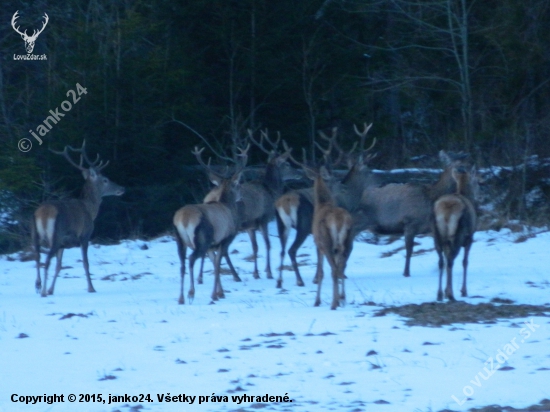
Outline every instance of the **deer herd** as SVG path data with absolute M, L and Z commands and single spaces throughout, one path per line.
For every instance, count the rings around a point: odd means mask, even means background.
M 291 229 L 295 229 L 296 235 L 288 253 L 298 286 L 305 286 L 296 259 L 297 251 L 309 234 L 313 235 L 317 253 L 317 266 L 313 283 L 318 284 L 314 306 L 320 306 L 324 259 L 328 261 L 331 271 L 333 290 L 331 310 L 345 303 L 345 269 L 357 234 L 366 230 L 379 234 L 404 234 L 406 255 L 403 275 L 409 277 L 415 235 L 432 233 L 439 260 L 439 287 L 436 300 L 455 300 L 452 289 L 452 267 L 460 249 L 464 247 L 462 297 L 467 296 L 466 279 L 469 253 L 476 227 L 476 202 L 477 182 L 475 168 L 466 154 L 438 153 L 445 167 L 436 183 L 429 185 L 412 183 L 380 185 L 368 166 L 376 140 L 366 149 L 365 141 L 371 126 L 364 124 L 363 130 L 354 127 L 358 140 L 349 151 L 344 150 L 338 140 L 338 130 L 334 127 L 331 137 L 321 133 L 316 146 L 322 155 L 321 161 L 308 160 L 304 148 L 301 159 L 294 156 L 290 147 L 279 137 L 271 139 L 266 131 L 261 131 L 259 140 L 249 130 L 245 147 L 235 148 L 234 167 L 226 167 L 223 173 L 202 159 L 204 148 L 195 147 L 192 152 L 214 186 L 201 203 L 185 205 L 175 212 L 173 222 L 180 265 L 180 285 L 179 304 L 184 304 L 184 281 L 187 264 L 187 248 L 191 249 L 188 261 L 190 284 L 187 297 L 191 302 L 195 296 L 194 274 L 196 259 L 201 260 L 197 283 L 202 284 L 204 259 L 208 255 L 214 264 L 214 283 L 211 299 L 215 301 L 224 297 L 220 273 L 221 262 L 224 257 L 235 282 L 241 280 L 229 256 L 229 246 L 239 232 L 246 231 L 252 243 L 254 267 L 253 276 L 258 278 L 256 229 L 261 232 L 266 246 L 266 277 L 272 279 L 268 223 L 275 217 L 281 245 L 279 272 L 275 286 L 282 289 L 284 260 L 287 242 Z M 102 197 L 123 194 L 125 189 L 106 178 L 100 172 L 109 162 L 100 161 L 99 154 L 93 162 L 87 156 L 84 142 L 79 150 L 67 145 L 62 152 L 53 151 L 82 172 L 85 181 L 81 197 L 45 202 L 34 213 L 32 224 L 32 242 L 35 252 L 37 276 L 35 286 L 42 297 L 53 294 L 55 282 L 60 271 L 64 248 L 80 246 L 89 292 L 95 292 L 90 276 L 87 250 Z M 265 169 L 261 180 L 241 182 L 252 144 L 268 155 Z M 284 192 L 284 180 L 296 178 L 299 169 L 313 182 L 312 187 Z M 47 285 L 48 270 L 53 255 L 57 257 L 55 273 L 49 289 Z M 42 282 L 40 258 L 41 247 L 45 247 L 47 252 Z M 445 297 L 442 290 L 442 280 L 444 268 L 447 276 Z M 336 168 L 345 168 L 343 177 L 337 177 Z M 81 157 L 78 165 L 70 154 L 76 153 Z

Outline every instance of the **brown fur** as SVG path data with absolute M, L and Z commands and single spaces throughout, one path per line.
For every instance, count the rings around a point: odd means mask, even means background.
M 89 240 L 94 228 L 94 221 L 99 211 L 102 197 L 113 195 L 119 196 L 123 194 L 125 189 L 103 176 L 99 172 L 106 164 L 101 163 L 96 167 L 97 161 L 92 163 L 89 169 L 82 167 L 82 156 L 80 166 L 76 165 L 69 159 L 71 163 L 82 171 L 85 182 L 80 199 L 66 199 L 46 202 L 38 207 L 33 216 L 32 235 L 32 240 L 35 250 L 37 274 L 35 285 L 37 292 L 41 290 L 42 297 L 53 294 L 56 280 L 62 267 L 62 257 L 65 248 L 81 247 L 84 267 L 88 285 L 88 292 L 95 292 L 90 276 L 87 252 Z M 45 245 L 49 249 L 46 259 L 44 273 L 44 281 L 41 280 L 40 267 L 40 245 Z M 55 254 L 57 258 L 55 274 L 51 286 L 47 290 L 47 280 L 50 261 Z M 83 143 L 82 149 L 72 151 L 80 151 L 82 155 L 88 161 L 85 155 Z M 63 153 L 68 158 L 67 147 Z
M 462 247 L 464 248 L 463 269 L 463 282 L 461 293 L 463 297 L 467 296 L 466 282 L 469 251 L 473 242 L 473 237 L 476 227 L 476 213 L 474 205 L 474 189 L 475 183 L 473 173 L 463 170 L 454 169 L 452 175 L 457 184 L 457 193 L 442 196 L 434 202 L 433 213 L 433 220 L 434 242 L 439 258 L 439 287 L 437 297 L 439 301 L 443 300 L 442 282 L 443 270 L 446 263 L 447 283 L 444 296 L 451 300 L 455 300 L 452 288 L 452 269 L 454 260 Z
M 220 276 L 220 261 L 223 256 L 228 257 L 228 247 L 237 234 L 240 223 L 240 215 L 238 210 L 237 201 L 240 195 L 240 189 L 238 183 L 241 173 L 237 173 L 230 179 L 225 179 L 220 181 L 209 203 L 188 205 L 181 208 L 174 214 L 173 223 L 176 229 L 176 238 L 181 265 L 180 270 L 181 277 L 179 303 L 184 305 L 184 282 L 186 253 L 189 246 L 193 251 L 189 258 L 189 268 L 191 284 L 188 294 L 188 299 L 193 300 L 195 291 L 194 282 L 194 264 L 197 258 L 201 258 L 201 274 L 205 254 L 215 250 L 214 261 L 214 271 L 215 278 L 213 291 L 211 297 L 214 301 L 224 297 Z M 233 272 L 235 271 L 229 260 Z
M 445 152 L 441 151 L 439 156 L 447 166 L 441 174 L 438 181 L 432 185 L 402 184 L 390 184 L 380 187 L 368 187 L 364 192 L 358 209 L 354 214 L 354 233 L 364 230 L 370 230 L 375 233 L 382 234 L 404 234 L 405 238 L 406 259 L 403 274 L 406 277 L 410 276 L 410 262 L 412 255 L 415 235 L 428 233 L 432 230 L 431 218 L 433 211 L 433 202 L 444 194 L 449 194 L 456 191 L 456 183 L 452 175 L 453 169 L 464 164 L 463 158 L 453 160 Z
M 345 302 L 344 273 L 348 259 L 353 247 L 352 218 L 349 212 L 337 206 L 323 178 L 323 168 L 320 173 L 316 173 L 314 184 L 314 212 L 312 228 L 312 232 L 317 249 L 318 259 L 318 265 L 322 265 L 325 256 L 331 267 L 331 273 L 333 284 L 333 297 L 330 309 L 334 310 Z M 319 276 L 315 306 L 319 306 L 321 301 L 320 295 L 323 276 L 322 271 Z M 341 281 L 341 293 L 338 285 Z

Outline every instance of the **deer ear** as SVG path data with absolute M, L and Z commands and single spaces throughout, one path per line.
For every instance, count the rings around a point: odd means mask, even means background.
M 281 155 L 276 158 L 276 162 L 277 166 L 279 166 L 285 162 L 289 158 L 290 152 L 287 152 Z
M 306 176 L 311 180 L 315 180 L 316 176 L 316 174 L 314 170 L 309 167 L 305 166 L 302 166 L 302 167 L 304 171 Z
M 232 184 L 236 186 L 237 185 L 239 184 L 241 179 L 242 173 L 242 171 L 234 175 L 231 179 Z
M 446 165 L 449 165 L 452 161 L 448 154 L 443 150 L 440 150 L 439 155 L 440 160 Z
M 321 166 L 320 171 L 320 176 L 321 176 L 323 180 L 330 180 L 331 178 L 331 176 L 329 172 L 325 166 Z
M 85 180 L 91 179 L 93 180 L 97 179 L 97 172 L 92 168 L 88 169 L 86 169 L 82 170 L 82 174 Z
M 216 186 L 220 186 L 221 184 L 221 178 L 218 176 L 212 173 L 209 173 L 209 179 L 213 185 L 214 184 Z

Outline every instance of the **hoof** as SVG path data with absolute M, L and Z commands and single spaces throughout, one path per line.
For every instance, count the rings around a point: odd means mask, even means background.
M 234 276 L 234 281 L 237 282 L 242 282 L 241 278 L 238 276 Z
M 280 288 L 278 289 L 282 288 L 282 280 L 277 280 L 276 287 L 276 288 Z
M 186 302 L 184 302 L 184 298 L 182 297 L 181 296 L 178 300 L 178 304 L 182 305 Z

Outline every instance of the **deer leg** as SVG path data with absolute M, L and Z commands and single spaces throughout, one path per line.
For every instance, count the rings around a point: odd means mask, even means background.
M 41 296 L 43 297 L 47 297 L 47 282 L 48 272 L 50 264 L 52 258 L 55 253 L 55 248 L 52 246 L 49 251 L 46 258 L 44 272 L 44 281 L 42 285 Z
M 86 239 L 87 240 L 82 240 L 81 247 L 82 255 L 83 259 L 83 263 L 87 280 L 88 286 L 88 292 L 90 293 L 94 293 L 96 292 L 92 284 L 91 277 L 89 270 L 89 265 L 87 252 L 88 250 L 88 240 Z
M 48 295 L 53 295 L 55 286 L 56 280 L 61 270 L 62 266 L 62 260 L 64 249 L 60 248 L 57 252 L 56 257 L 56 268 L 53 280 L 48 291 Z
M 189 264 L 190 284 L 190 288 L 188 292 L 188 298 L 191 304 L 194 299 L 195 294 L 194 275 L 194 269 L 195 263 L 198 258 L 201 258 L 201 265 L 204 260 L 204 252 L 197 248 L 193 252 L 189 257 Z
M 198 278 L 197 280 L 198 284 L 203 284 L 203 274 L 205 257 L 204 255 L 201 259 L 200 267 L 199 272 Z
M 215 255 L 214 272 L 215 278 L 213 291 L 211 297 L 212 301 L 216 301 L 220 298 L 225 298 L 225 297 L 221 283 L 220 268 L 222 252 L 221 247 L 220 247 Z
M 297 286 L 304 286 L 304 283 L 300 273 L 296 258 L 297 252 L 298 250 L 304 242 L 307 237 L 311 232 L 311 227 L 307 230 L 302 230 L 299 226 L 296 230 L 296 237 L 293 243 L 289 249 L 288 252 L 296 277 Z
M 336 261 L 335 257 L 329 252 L 326 256 L 328 262 L 331 268 L 331 274 L 333 286 L 333 296 L 331 306 L 331 310 L 335 310 L 339 305 L 339 281 L 341 277 L 341 274 L 339 270 L 339 265 Z M 344 281 L 343 277 L 341 280 Z
M 324 261 L 323 254 L 318 248 L 317 250 L 317 262 L 316 273 L 312 281 L 313 284 L 318 284 L 319 281 L 322 280 L 324 274 L 323 273 L 323 269 Z
M 317 288 L 317 292 L 315 301 L 314 306 L 320 306 L 321 302 L 321 289 L 323 277 L 323 272 L 321 271 L 316 278 L 318 287 Z M 318 260 L 322 259 L 323 255 L 323 254 L 318 247 L 317 250 Z
M 455 301 L 456 300 L 454 297 L 452 287 L 452 269 L 454 261 L 454 259 L 452 256 L 448 256 L 447 259 L 446 271 L 447 275 L 447 280 L 446 289 L 445 293 L 447 298 L 451 301 Z
M 281 245 L 280 259 L 279 276 L 277 280 L 276 287 L 281 289 L 282 287 L 283 280 L 282 275 L 284 264 L 284 260 L 286 249 L 286 244 L 288 237 L 289 233 L 289 229 L 283 222 L 278 213 L 276 215 L 277 228 L 280 241 Z
M 405 240 L 406 258 L 405 267 L 404 271 L 403 276 L 408 277 L 410 276 L 410 262 L 412 255 L 414 243 L 414 239 L 415 235 L 409 231 L 405 229 Z
M 235 282 L 240 282 L 242 281 L 235 269 L 229 256 L 229 254 L 228 250 L 229 249 L 225 250 L 223 255 L 229 267 L 232 274 L 233 278 Z
M 38 238 L 38 234 L 36 233 L 35 222 L 33 222 L 32 233 L 32 239 L 34 247 L 35 252 L 35 256 L 37 275 L 35 283 L 35 288 L 37 293 L 39 293 L 41 289 L 41 284 L 40 261 L 40 243 Z
M 468 238 L 465 243 L 464 247 L 463 268 L 463 283 L 461 291 L 461 296 L 463 297 L 467 297 L 467 274 L 468 260 L 470 249 L 471 248 L 473 239 L 472 238 Z
M 176 233 L 176 238 L 178 253 L 180 260 L 180 295 L 178 301 L 179 304 L 185 304 L 184 297 L 184 284 L 185 268 L 187 248 L 184 244 L 178 233 Z
M 250 239 L 252 246 L 253 252 L 254 268 L 253 277 L 256 279 L 260 279 L 257 263 L 258 246 L 257 242 L 255 229 L 248 229 L 247 232 L 250 238 Z
M 273 279 L 270 263 L 270 242 L 267 222 L 260 224 L 260 230 L 264 240 L 266 248 L 266 277 L 269 279 Z
M 444 268 L 444 261 L 443 254 L 438 249 L 439 261 L 438 259 L 439 277 L 439 283 L 438 288 L 437 299 L 438 301 L 442 301 L 443 299 L 442 280 Z
M 439 236 L 437 231 L 434 231 L 434 243 L 436 251 L 438 255 L 439 282 L 438 287 L 437 297 L 437 301 L 442 301 L 443 299 L 442 280 L 444 268 L 444 260 L 443 253 L 441 247 L 441 240 Z

